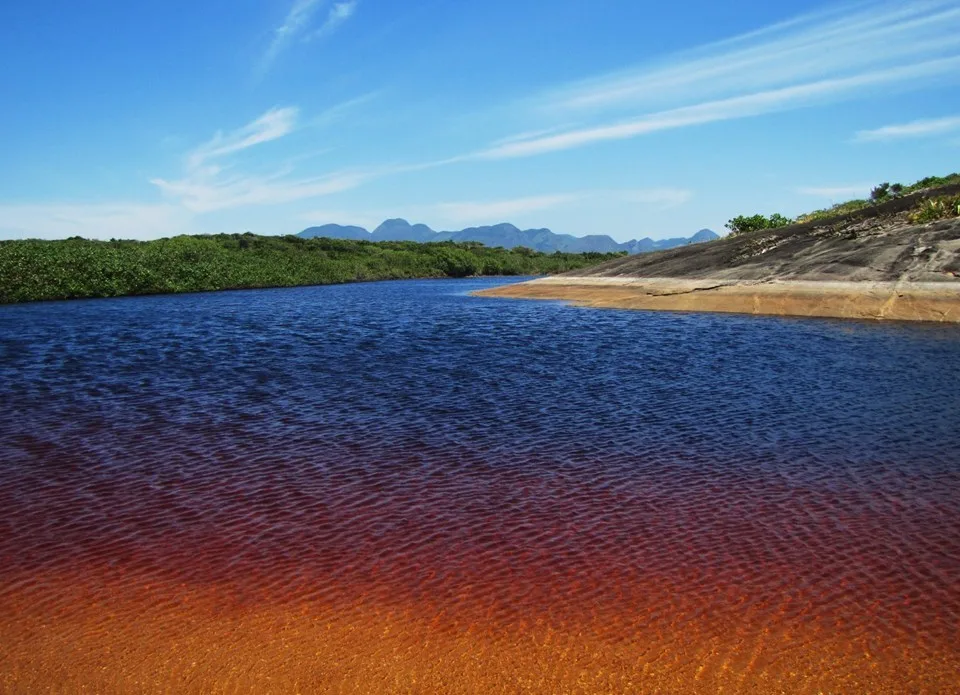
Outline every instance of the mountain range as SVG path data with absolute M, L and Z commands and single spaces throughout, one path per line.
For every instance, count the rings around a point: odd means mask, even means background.
M 619 243 L 606 235 L 590 235 L 579 237 L 567 234 L 557 234 L 546 228 L 522 230 L 511 224 L 505 223 L 490 226 L 472 227 L 458 231 L 447 231 L 437 232 L 423 224 L 412 224 L 402 219 L 388 219 L 371 232 L 361 227 L 330 224 L 307 228 L 298 235 L 305 238 L 320 237 L 375 241 L 405 241 L 428 242 L 452 241 L 459 242 L 480 242 L 489 247 L 513 248 L 523 246 L 542 252 L 551 253 L 559 251 L 572 253 L 589 252 L 606 253 L 624 251 L 633 254 L 670 248 L 717 239 L 719 235 L 708 229 L 702 229 L 692 236 L 657 240 L 646 238 Z

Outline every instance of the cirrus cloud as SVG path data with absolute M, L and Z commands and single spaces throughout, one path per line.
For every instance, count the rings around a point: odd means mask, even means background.
M 960 130 L 960 116 L 947 117 L 930 119 L 921 119 L 902 124 L 889 125 L 875 129 L 858 131 L 854 138 L 856 142 L 875 142 L 918 138 L 931 137 L 951 133 Z
M 314 19 L 319 11 L 327 4 L 327 0 L 295 0 L 282 23 L 273 32 L 273 36 L 269 45 L 257 64 L 256 75 L 261 78 L 268 72 L 278 58 L 292 43 L 301 38 L 306 41 L 327 36 L 332 33 L 350 18 L 356 10 L 360 0 L 347 0 L 334 3 L 327 13 L 326 18 L 319 27 L 314 27 Z
M 347 191 L 387 171 L 354 169 L 330 172 L 314 176 L 291 177 L 294 163 L 305 158 L 302 154 L 282 162 L 269 174 L 232 173 L 225 161 L 244 151 L 286 137 L 298 129 L 299 110 L 294 107 L 272 108 L 249 123 L 225 134 L 220 131 L 210 140 L 187 153 L 182 177 L 177 179 L 155 177 L 150 181 L 169 199 L 177 202 L 190 212 L 201 213 L 251 205 L 275 205 Z M 315 122 L 328 125 L 354 107 L 365 102 L 367 98 L 360 98 L 329 108 L 330 119 L 318 118 Z M 318 156 L 316 152 L 310 152 L 308 157 Z
M 507 136 L 470 156 L 480 159 L 502 159 L 531 156 L 675 129 L 869 97 L 893 89 L 905 90 L 956 79 L 960 69 L 960 9 L 954 0 L 921 0 L 906 4 L 874 2 L 837 6 L 634 68 L 549 89 L 521 103 L 535 121 L 534 134 Z M 574 119 L 583 125 L 554 131 L 557 123 Z

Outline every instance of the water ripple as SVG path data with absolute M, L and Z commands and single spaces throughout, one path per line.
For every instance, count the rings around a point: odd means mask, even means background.
M 44 671 L 69 691 L 89 662 L 37 650 L 43 625 L 63 625 L 58 648 L 146 634 L 181 635 L 167 654 L 190 689 L 244 681 L 223 665 L 189 677 L 186 651 L 243 650 L 243 638 L 225 628 L 234 619 L 308 645 L 307 616 L 345 645 L 336 690 L 369 689 L 386 653 L 399 665 L 432 659 L 469 680 L 473 661 L 499 664 L 517 678 L 507 690 L 556 688 L 577 678 L 574 663 L 597 665 L 590 683 L 627 693 L 632 677 L 691 691 L 742 690 L 792 682 L 794 691 L 870 691 L 864 683 L 944 693 L 960 663 L 960 394 L 960 332 L 948 328 L 570 309 L 559 304 L 478 299 L 464 294 L 492 280 L 395 283 L 0 307 L 0 509 L 0 641 L 17 646 L 0 659 L 0 690 Z M 522 654 L 551 654 L 548 667 L 521 689 Z M 129 672 L 153 668 L 156 649 L 138 652 Z M 379 647 L 360 646 L 358 634 L 380 629 Z M 269 663 L 300 674 L 279 653 Z M 366 654 L 367 671 L 346 666 Z

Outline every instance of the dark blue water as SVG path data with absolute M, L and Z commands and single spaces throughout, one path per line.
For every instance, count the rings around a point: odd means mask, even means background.
M 827 623 L 894 655 L 909 644 L 954 665 L 960 608 L 960 328 L 929 325 L 580 309 L 557 303 L 472 297 L 468 292 L 505 282 L 497 279 L 401 282 L 0 306 L 0 508 L 0 596 L 23 589 L 25 577 L 88 565 L 91 576 L 111 568 L 221 589 L 232 600 L 363 600 L 429 605 L 454 627 L 483 620 L 502 627 L 538 615 L 561 627 L 605 615 L 604 630 L 615 632 L 643 613 L 652 624 L 676 626 L 666 614 L 718 617 L 719 623 L 686 634 L 719 638 L 724 625 L 749 625 L 759 635 L 773 623 Z M 920 678 L 923 669 L 911 662 L 894 665 Z
M 847 463 L 900 463 L 929 470 L 956 471 L 960 453 L 960 331 L 955 327 L 579 309 L 556 303 L 476 298 L 466 293 L 503 282 L 501 280 L 421 281 L 53 303 L 0 307 L 0 395 L 5 411 L 0 437 L 4 458 L 22 459 L 28 441 L 103 456 L 130 435 L 199 433 L 230 439 L 254 431 L 261 442 L 281 445 L 293 438 L 328 436 L 332 445 L 344 445 L 373 426 L 382 445 L 450 448 L 497 459 L 532 453 L 561 462 L 601 451 L 607 454 L 675 457 L 691 464 L 780 466 L 784 475 L 805 470 L 807 462 L 822 461 L 840 479 Z

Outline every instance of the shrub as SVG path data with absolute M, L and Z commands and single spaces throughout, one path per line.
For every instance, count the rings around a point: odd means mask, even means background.
M 910 220 L 914 223 L 921 224 L 943 219 L 960 216 L 960 195 L 942 196 L 923 200 L 914 208 L 910 216 Z
M 793 223 L 791 219 L 781 215 L 778 212 L 768 217 L 758 214 L 749 217 L 741 215 L 730 220 L 725 225 L 731 232 L 731 236 L 754 231 L 783 227 Z
M 780 213 L 775 213 L 769 217 L 768 222 L 768 228 L 777 228 L 786 226 L 793 223 L 793 220 L 779 214 Z
M 882 201 L 889 197 L 890 191 L 890 183 L 884 182 L 873 188 L 870 196 L 873 201 Z

